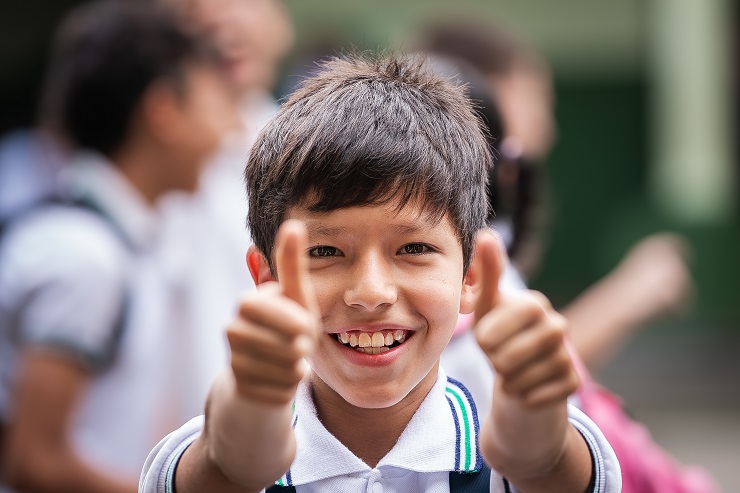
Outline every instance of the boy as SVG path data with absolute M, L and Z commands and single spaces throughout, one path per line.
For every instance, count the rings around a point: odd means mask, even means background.
M 1 482 L 24 492 L 133 493 L 145 456 L 171 426 L 196 410 L 182 410 L 174 403 L 181 397 L 172 377 L 187 368 L 188 355 L 177 354 L 177 341 L 187 337 L 172 321 L 171 292 L 157 238 L 159 223 L 154 204 L 169 190 L 195 190 L 203 162 L 235 122 L 234 101 L 218 54 L 184 32 L 172 16 L 147 2 L 118 1 L 92 2 L 73 12 L 59 29 L 47 79 L 49 117 L 81 153 L 64 170 L 57 196 L 16 218 L 4 234 L 0 254 L 0 342 L 3 358 L 0 367 L 0 421 L 6 424 Z
M 140 483 L 140 492 L 218 492 L 299 491 L 437 492 L 458 491 L 460 483 L 477 483 L 480 491 L 563 492 L 619 492 L 619 467 L 609 446 L 589 419 L 565 404 L 578 382 L 564 346 L 562 319 L 538 296 L 511 297 L 497 291 L 500 260 L 497 242 L 485 234 L 474 236 L 486 223 L 486 176 L 492 160 L 483 134 L 462 89 L 428 73 L 422 59 L 408 58 L 334 60 L 296 92 L 258 138 L 245 171 L 250 200 L 249 223 L 255 245 L 248 250 L 247 263 L 259 289 L 242 300 L 237 318 L 227 331 L 232 352 L 232 367 L 214 382 L 203 419 L 198 417 L 161 442 L 148 458 Z M 447 380 L 438 363 L 460 312 L 475 312 L 477 339 L 498 372 L 493 409 L 479 428 L 475 404 L 461 383 Z

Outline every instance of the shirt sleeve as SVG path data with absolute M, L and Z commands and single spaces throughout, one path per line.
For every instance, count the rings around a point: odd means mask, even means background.
M 73 358 L 92 370 L 96 370 L 110 358 L 111 349 L 120 333 L 126 302 L 126 258 L 122 253 L 121 247 L 100 218 L 84 216 L 81 211 L 62 211 L 31 219 L 30 223 L 8 238 L 8 246 L 4 256 L 8 269 L 3 276 L 3 290 L 11 290 L 13 319 L 13 337 L 21 347 L 45 347 Z
M 175 471 L 179 461 L 185 451 L 201 434 L 204 423 L 204 416 L 201 415 L 190 420 L 184 425 L 161 440 L 148 456 L 143 467 L 139 483 L 139 493 L 175 493 Z
M 589 448 L 594 468 L 594 486 L 593 493 L 620 493 L 622 489 L 622 482 L 621 469 L 617 458 L 611 446 L 597 425 L 581 411 L 570 404 L 568 408 L 570 423 L 581 433 Z

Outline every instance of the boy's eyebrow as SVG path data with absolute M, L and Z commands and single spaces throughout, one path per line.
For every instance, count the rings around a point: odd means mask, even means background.
M 320 223 L 307 222 L 306 224 L 309 234 L 314 234 L 322 236 L 330 237 L 334 237 L 344 235 L 347 231 L 347 229 L 342 227 L 332 227 L 320 224 Z
M 336 227 L 308 221 L 306 224 L 309 234 L 323 236 L 332 238 L 348 234 L 348 228 L 336 226 Z M 421 231 L 428 225 L 428 221 L 421 218 L 418 219 L 423 223 L 421 224 L 412 222 L 395 224 L 390 224 L 389 227 L 395 234 L 402 235 L 419 233 Z

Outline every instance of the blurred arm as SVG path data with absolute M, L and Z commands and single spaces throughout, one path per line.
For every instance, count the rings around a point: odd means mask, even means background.
M 637 244 L 615 269 L 577 298 L 561 311 L 570 323 L 570 340 L 588 368 L 593 371 L 606 365 L 633 335 L 638 330 L 653 318 L 681 309 L 691 291 L 691 279 L 685 259 L 685 247 L 680 238 L 670 235 L 663 234 L 651 236 Z
M 8 482 L 15 489 L 30 493 L 135 493 L 137 489 L 134 477 L 129 481 L 106 476 L 103 472 L 95 470 L 83 462 L 74 452 L 69 434 L 69 424 L 76 406 L 90 378 L 90 374 L 72 360 L 41 349 L 29 349 L 22 355 L 16 389 L 13 399 L 13 420 L 8 429 L 3 468 Z

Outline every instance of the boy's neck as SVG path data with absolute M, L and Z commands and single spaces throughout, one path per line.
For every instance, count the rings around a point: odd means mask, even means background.
M 369 466 L 375 468 L 380 461 L 394 446 L 427 395 L 437 381 L 439 366 L 435 366 L 407 396 L 395 405 L 385 408 L 361 408 L 351 404 L 319 378 L 314 372 L 312 376 L 312 386 L 313 398 L 319 419 L 329 432 L 333 435 L 355 455 Z

